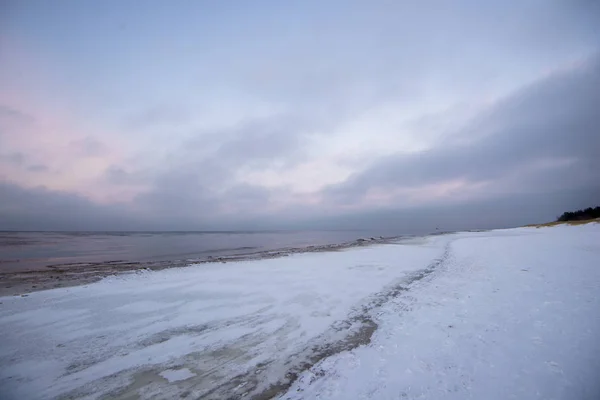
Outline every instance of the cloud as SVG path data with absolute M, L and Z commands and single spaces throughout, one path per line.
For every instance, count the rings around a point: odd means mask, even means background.
M 40 164 L 27 165 L 27 157 L 23 153 L 19 152 L 13 152 L 6 154 L 0 154 L 0 163 L 6 163 L 11 166 L 31 172 L 45 172 L 49 170 L 49 169 L 46 165 Z
M 34 121 L 33 116 L 18 110 L 5 105 L 0 105 L 0 121 L 10 121 L 22 123 L 28 123 Z
M 245 121 L 226 131 L 212 133 L 221 142 L 212 157 L 215 160 L 223 160 L 235 166 L 261 166 L 281 162 L 292 162 L 301 158 L 306 144 L 305 139 L 314 127 L 314 123 L 309 123 L 306 118 L 298 115 L 278 115 L 257 120 Z M 206 139 L 201 136 L 201 140 Z
M 125 128 L 130 128 L 135 130 L 158 129 L 166 127 L 164 126 L 171 127 L 184 125 L 190 121 L 192 114 L 183 107 L 177 107 L 173 105 L 161 105 L 152 107 L 145 110 L 131 115 L 125 119 Z
M 5 230 L 89 230 L 133 229 L 144 226 L 127 214 L 122 206 L 104 206 L 94 203 L 82 196 L 67 192 L 51 190 L 43 187 L 29 188 L 24 188 L 14 183 L 6 182 L 0 182 L 0 224 L 0 229 Z
M 96 5 L 62 5 L 44 10 L 47 22 L 34 20 L 33 8 L 14 6 L 14 23 L 5 27 L 12 45 L 2 55 L 0 106 L 0 179 L 13 200 L 14 213 L 4 210 L 4 221 L 24 220 L 23 226 L 85 226 L 66 211 L 72 207 L 89 227 L 121 226 L 179 229 L 235 227 L 361 226 L 397 220 L 401 214 L 431 216 L 423 226 L 453 210 L 482 209 L 464 223 L 478 224 L 490 207 L 519 206 L 514 200 L 545 203 L 543 214 L 552 219 L 555 206 L 577 205 L 574 196 L 554 201 L 552 193 L 572 192 L 590 200 L 600 166 L 597 106 L 599 102 L 598 58 L 581 63 L 580 59 L 599 49 L 597 4 L 583 0 L 484 2 L 460 0 L 450 5 L 427 0 L 423 2 L 326 3 L 308 2 L 216 8 L 207 22 L 199 4 L 149 10 L 141 16 L 134 8 L 109 6 L 100 10 L 107 19 L 90 18 L 100 12 Z M 45 23 L 74 14 L 84 23 L 57 30 Z M 126 19 L 133 30 L 108 32 L 104 21 Z M 46 198 L 51 206 L 48 216 L 37 211 Z M 175 26 L 157 21 L 179 21 Z
M 26 158 L 24 154 L 20 152 L 11 152 L 13 153 L 4 154 L 0 154 L 0 160 L 3 161 L 19 166 L 20 166 L 24 163 Z
M 379 190 L 391 193 L 398 189 L 424 188 L 429 185 L 441 185 L 446 182 L 461 181 L 465 185 L 483 183 L 494 185 L 515 174 L 519 176 L 511 187 L 503 188 L 509 191 L 533 190 L 531 186 L 524 187 L 518 183 L 525 180 L 530 173 L 539 173 L 539 169 L 547 169 L 552 178 L 550 182 L 561 182 L 564 188 L 571 182 L 577 182 L 582 185 L 593 183 L 597 176 L 593 171 L 600 171 L 600 137 L 597 133 L 600 117 L 595 107 L 600 101 L 600 58 L 596 57 L 585 64 L 571 71 L 559 73 L 525 88 L 494 105 L 471 125 L 441 141 L 430 150 L 409 154 L 396 154 L 376 161 L 368 168 L 354 175 L 346 181 L 326 188 L 324 194 L 329 201 L 339 204 L 346 204 L 366 200 L 370 192 Z M 547 181 L 538 177 L 538 181 L 529 183 L 544 191 Z M 390 203 L 403 201 L 401 194 L 389 198 Z M 452 138 L 463 138 L 455 143 Z M 434 197 L 431 201 L 442 200 Z
M 487 198 L 473 198 L 457 203 L 442 203 L 416 205 L 400 208 L 392 206 L 370 209 L 360 212 L 343 212 L 336 215 L 327 215 L 316 218 L 310 216 L 295 221 L 295 227 L 310 229 L 317 227 L 331 229 L 362 229 L 367 231 L 393 235 L 402 234 L 422 234 L 440 231 L 449 231 L 475 229 L 509 228 L 527 224 L 547 222 L 555 219 L 566 210 L 574 210 L 588 207 L 598 203 L 600 199 L 600 184 L 591 186 L 565 190 L 561 189 L 543 192 L 502 194 Z
M 31 172 L 45 172 L 49 170 L 50 169 L 46 166 L 41 164 L 34 164 L 36 165 L 31 165 L 27 167 L 27 170 Z
M 167 162 L 148 170 L 113 165 L 106 169 L 104 177 L 110 184 L 127 187 L 139 185 L 144 188 L 130 203 L 102 206 L 76 194 L 41 188 L 25 188 L 5 182 L 2 187 L 3 206 L 0 210 L 0 226 L 6 229 L 17 227 L 43 229 L 193 229 L 343 228 L 400 229 L 408 233 L 434 230 L 441 225 L 443 229 L 483 228 L 513 225 L 550 219 L 565 209 L 585 206 L 599 200 L 600 186 L 597 182 L 600 156 L 600 144 L 596 129 L 600 122 L 594 107 L 599 102 L 600 64 L 595 58 L 572 69 L 557 73 L 522 89 L 492 105 L 464 128 L 445 136 L 431 149 L 416 153 L 401 153 L 375 160 L 345 181 L 312 194 L 311 200 L 285 188 L 267 188 L 239 180 L 239 171 L 249 168 L 262 168 L 296 160 L 301 163 L 306 155 L 306 140 L 314 126 L 291 116 L 255 120 L 220 131 L 198 133 L 166 157 Z
M 87 137 L 70 141 L 69 146 L 72 151 L 76 154 L 85 157 L 99 157 L 107 155 L 110 151 L 107 145 L 101 141 L 95 138 L 90 136 L 85 136 Z
M 151 178 L 150 171 L 141 170 L 137 170 L 133 172 L 129 171 L 124 167 L 116 165 L 111 165 L 105 170 L 103 178 L 111 185 L 118 185 L 133 186 L 146 184 Z
M 220 217 L 222 222 L 228 219 L 243 217 L 242 213 L 263 214 L 269 210 L 272 192 L 281 194 L 282 190 L 272 190 L 245 182 L 239 171 L 275 166 L 282 168 L 302 158 L 304 150 L 303 136 L 311 126 L 294 115 L 277 115 L 272 117 L 245 121 L 226 129 L 198 132 L 190 139 L 167 155 L 164 164 L 155 167 L 151 173 L 138 170 L 130 171 L 114 166 L 107 170 L 107 179 L 116 184 L 129 184 L 143 176 L 149 186 L 133 199 L 134 207 L 149 215 L 167 215 L 174 219 L 214 224 Z

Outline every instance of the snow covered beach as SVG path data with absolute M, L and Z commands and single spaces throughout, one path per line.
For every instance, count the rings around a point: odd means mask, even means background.
M 414 398 L 447 399 L 479 398 L 490 399 L 597 399 L 600 393 L 600 287 L 600 224 L 535 229 L 529 228 L 432 236 L 336 252 L 297 254 L 284 258 L 222 264 L 208 264 L 107 278 L 95 284 L 0 298 L 0 397 L 9 399 L 86 398 L 236 398 L 407 399 Z

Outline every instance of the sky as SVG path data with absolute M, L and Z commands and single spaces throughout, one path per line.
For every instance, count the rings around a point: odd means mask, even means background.
M 591 0 L 423 1 L 184 1 L 0 0 L 0 230 L 103 230 L 374 229 L 412 232 L 511 226 L 553 220 L 564 211 L 600 204 L 600 3 Z

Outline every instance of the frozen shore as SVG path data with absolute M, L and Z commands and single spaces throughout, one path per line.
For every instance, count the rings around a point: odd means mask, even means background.
M 592 399 L 599 394 L 595 378 L 600 367 L 600 224 L 573 227 L 533 228 L 449 234 L 362 247 L 349 247 L 342 251 L 293 254 L 289 257 L 207 264 L 113 276 L 89 285 L 35 292 L 26 297 L 10 296 L 0 298 L 0 365 L 0 392 L 11 398 L 138 398 L 149 399 L 188 398 L 380 399 L 397 398 L 463 399 L 467 397 L 493 399 L 517 398 Z
M 267 250 L 246 252 L 233 255 L 211 256 L 200 259 L 177 259 L 162 261 L 134 261 L 122 260 L 95 262 L 85 262 L 54 264 L 47 266 L 24 270 L 0 271 L 0 296 L 15 295 L 26 295 L 31 292 L 73 286 L 85 285 L 95 282 L 112 275 L 150 270 L 157 271 L 169 268 L 175 268 L 194 264 L 217 263 L 224 263 L 236 261 L 252 261 L 282 257 L 294 254 L 336 251 L 376 244 L 390 243 L 399 240 L 399 237 L 368 237 L 342 243 L 296 247 L 286 247 L 274 250 Z

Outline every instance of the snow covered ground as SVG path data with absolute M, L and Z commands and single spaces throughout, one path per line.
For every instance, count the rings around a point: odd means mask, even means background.
M 0 399 L 97 398 L 247 398 L 396 399 L 424 398 L 435 399 L 534 399 L 599 399 L 600 343 L 600 224 L 539 229 L 528 228 L 416 238 L 398 243 L 329 253 L 311 253 L 270 260 L 202 265 L 109 278 L 92 285 L 32 293 L 27 297 L 0 297 Z
M 382 307 L 376 320 L 379 325 L 371 344 L 324 360 L 302 376 L 283 398 L 358 399 L 600 399 L 600 224 L 578 227 L 569 226 L 541 229 L 518 229 L 475 234 L 455 235 L 448 255 L 433 274 L 411 286 L 410 291 L 391 300 Z

